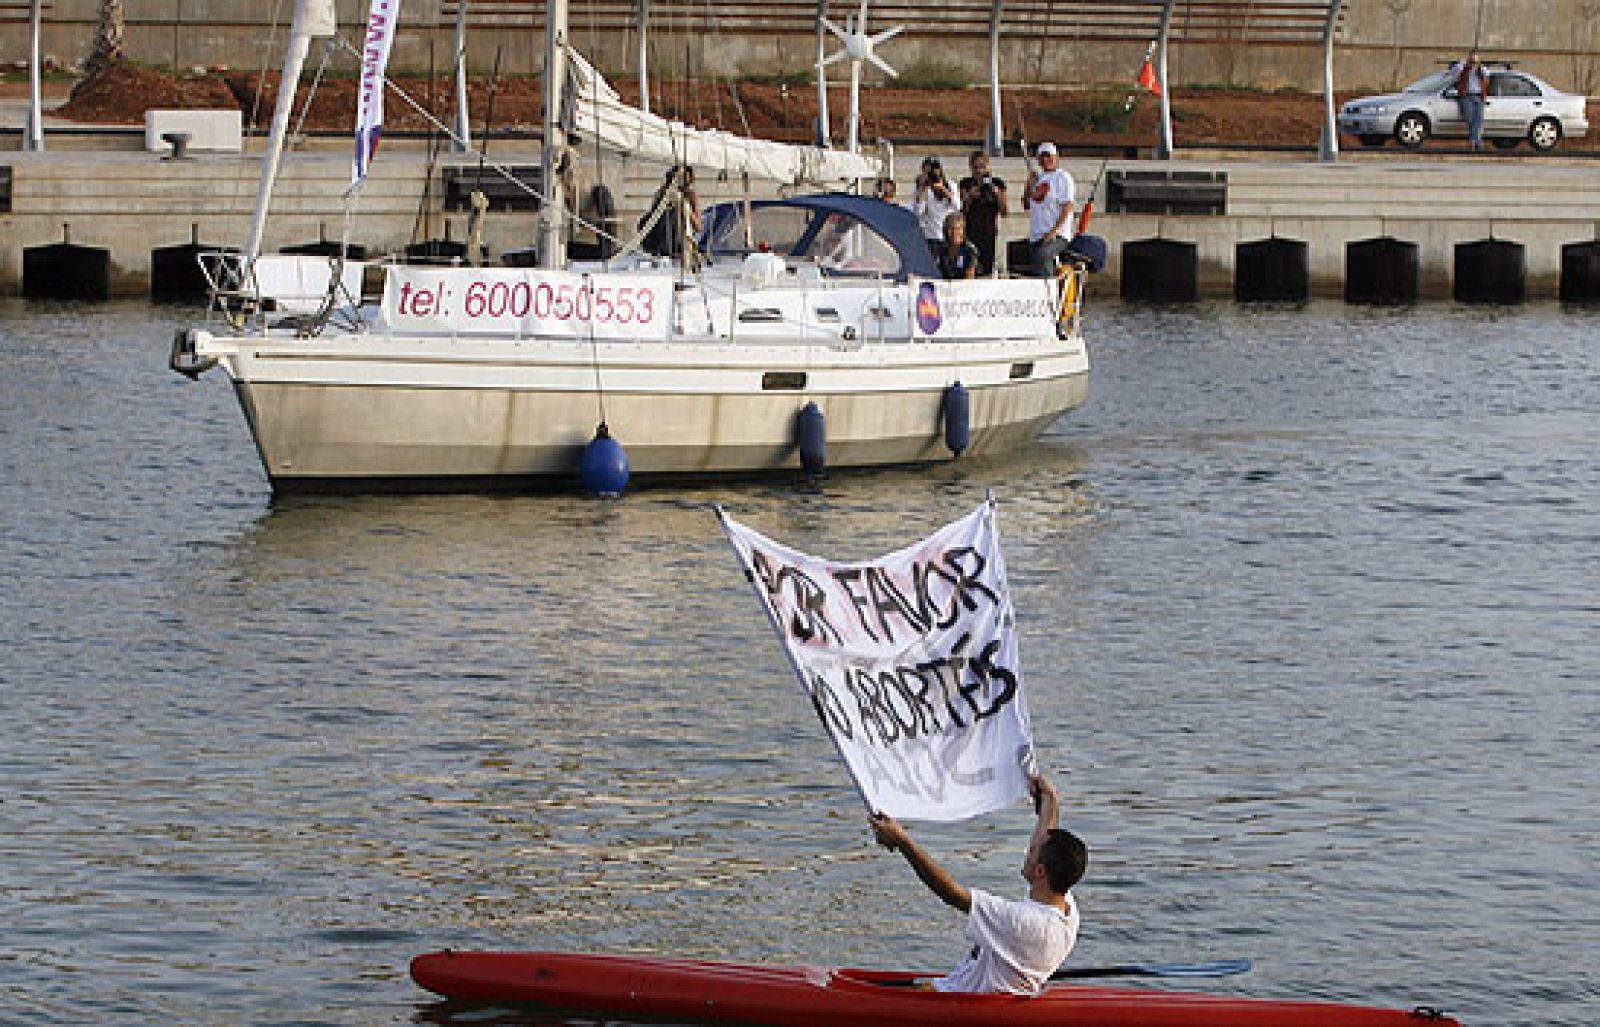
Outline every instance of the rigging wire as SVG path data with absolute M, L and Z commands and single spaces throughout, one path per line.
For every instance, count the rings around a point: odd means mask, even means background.
M 423 223 L 427 216 L 427 206 L 431 196 L 432 181 L 441 147 L 438 129 L 443 126 L 434 116 L 428 135 L 428 159 L 422 189 L 419 197 L 417 211 L 413 221 L 410 243 L 414 247 L 419 241 L 419 234 L 426 231 Z M 434 42 L 430 35 L 428 50 L 427 109 L 432 113 L 436 113 L 436 70 Z M 386 73 L 385 82 L 389 81 Z
M 292 135 L 298 136 L 303 134 L 305 123 L 308 116 L 326 70 L 337 48 L 334 39 L 330 37 L 325 43 L 322 56 L 307 92 L 306 98 L 300 109 L 300 114 Z
M 263 44 L 261 68 L 256 78 L 256 86 L 249 118 L 250 133 L 254 132 L 260 114 L 266 78 L 274 55 L 279 49 L 277 39 L 281 18 L 282 0 L 274 0 L 271 14 L 269 35 Z

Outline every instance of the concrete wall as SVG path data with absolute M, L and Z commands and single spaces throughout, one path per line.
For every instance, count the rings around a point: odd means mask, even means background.
M 1183 169 L 1225 171 L 1229 180 L 1226 216 L 1112 215 L 1102 196 L 1092 229 L 1111 243 L 1112 263 L 1093 285 L 1101 294 L 1118 290 L 1122 245 L 1152 237 L 1192 243 L 1198 247 L 1200 292 L 1210 296 L 1232 296 L 1236 246 L 1276 236 L 1307 242 L 1312 292 L 1318 295 L 1342 295 L 1346 244 L 1387 235 L 1419 244 L 1421 296 L 1450 296 L 1455 244 L 1495 238 L 1525 245 L 1529 298 L 1556 297 L 1562 245 L 1600 237 L 1600 179 L 1585 162 L 1476 162 L 1380 160 L 1324 164 L 1301 160 L 1244 164 L 1212 160 L 1190 153 Z M 60 242 L 66 225 L 73 243 L 110 250 L 113 291 L 137 295 L 149 291 L 150 250 L 189 242 L 241 246 L 247 234 L 260 164 L 258 155 L 206 155 L 180 162 L 133 151 L 14 153 L 0 160 L 12 169 L 11 213 L 0 213 L 0 293 L 15 294 L 21 289 L 23 249 Z M 360 199 L 352 240 L 377 252 L 400 250 L 415 238 L 466 238 L 466 214 L 440 212 L 437 171 L 430 201 L 422 197 L 428 169 L 420 151 L 387 147 Z M 284 168 L 266 248 L 339 237 L 345 220 L 341 194 L 349 174 L 349 157 L 342 147 L 295 154 Z M 619 200 L 621 226 L 632 226 L 659 182 L 659 168 L 643 162 L 612 161 L 601 172 Z M 491 214 L 484 237 L 493 255 L 532 243 L 535 214 Z M 701 176 L 702 203 L 738 199 L 737 185 Z M 506 164 L 538 164 L 537 151 L 505 147 L 495 157 Z M 1067 161 L 1084 192 L 1100 167 L 1095 161 Z M 1010 158 L 996 165 L 1002 177 L 1022 181 L 1021 162 Z M 1003 235 L 1024 234 L 1027 222 L 1018 210 L 1004 222 Z M 1171 170 L 1170 162 L 1118 162 L 1112 168 Z M 943 154 L 948 166 L 958 166 L 964 155 Z
M 1335 54 L 1338 88 L 1364 91 L 1410 81 L 1477 42 L 1488 56 L 1517 59 L 1525 67 L 1575 92 L 1600 92 L 1600 3 L 1588 0 L 1350 0 Z M 274 31 L 268 20 L 274 5 L 254 0 L 128 0 L 126 46 L 132 60 L 159 66 L 185 68 L 197 65 L 255 68 L 277 64 L 284 24 Z M 1321 57 L 1317 47 L 1179 46 L 1172 48 L 1171 77 L 1175 85 L 1224 84 L 1271 88 L 1321 89 Z M 776 70 L 796 71 L 810 67 L 813 44 L 810 35 L 731 35 L 709 40 L 702 35 L 663 35 L 657 39 L 662 71 L 691 60 L 706 73 L 726 76 Z M 1046 50 L 1017 38 L 1004 45 L 1003 76 L 1007 81 L 1126 83 L 1141 49 L 1140 43 L 1079 45 L 1063 40 Z M 914 27 L 886 48 L 887 57 L 903 70 L 921 63 L 959 66 L 974 82 L 987 79 L 986 43 L 981 39 L 919 38 Z M 397 43 L 394 59 L 398 68 L 417 71 L 447 66 L 453 45 L 453 26 L 440 23 L 440 3 L 409 4 L 404 17 L 410 28 Z M 55 0 L 46 21 L 44 51 L 71 65 L 87 56 L 99 7 L 96 0 Z M 474 35 L 468 55 L 476 71 L 487 72 L 499 47 L 504 69 L 515 72 L 538 68 L 543 46 L 532 32 L 499 31 Z M 584 28 L 584 0 L 574 0 L 574 40 L 614 74 L 633 66 L 629 32 L 599 37 Z M 26 26 L 11 21 L 0 27 L 0 65 L 27 61 Z M 335 0 L 347 37 L 354 39 L 366 7 L 364 0 Z M 1069 0 L 1062 0 L 1063 17 L 1077 17 Z M 286 24 L 291 6 L 285 2 L 278 13 Z M 988 3 L 965 0 L 987 11 Z

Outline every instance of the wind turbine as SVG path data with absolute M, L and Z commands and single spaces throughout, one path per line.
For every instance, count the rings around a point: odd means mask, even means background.
M 819 79 L 822 66 L 848 59 L 851 68 L 850 101 L 848 117 L 846 147 L 849 153 L 859 153 L 860 93 L 861 66 L 865 62 L 870 62 L 890 77 L 898 77 L 898 72 L 875 53 L 875 48 L 904 30 L 904 24 L 873 35 L 866 32 L 868 0 L 862 0 L 858 17 L 847 18 L 844 29 L 819 14 L 819 22 L 843 43 L 843 49 L 825 58 L 819 67 Z

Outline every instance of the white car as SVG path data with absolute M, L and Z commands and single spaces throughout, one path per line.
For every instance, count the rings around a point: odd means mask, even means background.
M 1524 138 L 1539 151 L 1550 151 L 1563 137 L 1583 137 L 1588 131 L 1585 96 L 1562 92 L 1533 75 L 1507 67 L 1490 68 L 1482 137 L 1503 149 L 1513 148 Z M 1408 150 L 1420 147 L 1430 136 L 1466 138 L 1467 130 L 1457 105 L 1456 72 L 1447 69 L 1428 75 L 1398 93 L 1357 99 L 1344 104 L 1337 118 L 1340 132 L 1353 135 L 1365 146 L 1380 146 L 1391 137 Z

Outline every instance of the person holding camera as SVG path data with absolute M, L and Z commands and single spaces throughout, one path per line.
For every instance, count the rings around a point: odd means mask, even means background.
M 966 216 L 966 235 L 978 253 L 977 275 L 986 276 L 993 274 L 998 233 L 998 219 L 1008 213 L 1006 184 L 1003 179 L 991 174 L 989 156 L 978 149 L 969 158 L 970 177 L 963 178 L 959 184 L 959 195 L 962 209 Z
M 917 216 L 922 233 L 935 259 L 939 259 L 944 254 L 944 226 L 950 214 L 961 210 L 961 200 L 945 175 L 939 157 L 931 156 L 923 161 L 921 173 L 917 180 L 912 209 Z

